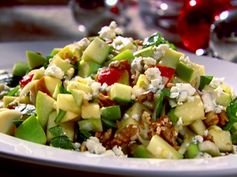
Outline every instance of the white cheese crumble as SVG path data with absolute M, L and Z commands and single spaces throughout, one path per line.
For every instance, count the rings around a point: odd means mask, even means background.
M 92 82 L 89 86 L 91 87 L 92 91 L 92 95 L 93 97 L 97 97 L 101 89 L 101 83 L 94 81 L 96 82 Z
M 148 90 L 149 90 L 155 93 L 156 92 L 158 91 L 156 90 L 160 90 L 164 88 L 163 80 L 161 75 L 160 75 L 161 73 L 159 69 L 157 68 L 148 68 L 145 72 L 145 74 L 147 78 L 150 82 L 150 84 L 148 86 Z
M 122 157 L 126 157 L 126 156 L 123 152 L 121 147 L 116 145 L 116 146 L 113 147 L 112 150 L 114 152 L 115 156 Z
M 55 64 L 51 64 L 53 65 L 48 66 L 46 70 L 45 71 L 45 75 L 48 76 L 49 76 L 60 79 L 61 81 L 62 77 L 63 79 L 64 73 L 61 68 L 57 67 Z
M 135 73 L 135 71 L 141 72 L 143 68 L 142 61 L 142 57 L 138 57 L 134 59 L 131 64 L 131 69 L 132 73 Z
M 147 79 L 151 81 L 151 80 L 156 79 L 162 76 L 160 75 L 161 73 L 159 69 L 154 67 L 155 68 L 148 68 L 145 72 L 145 76 L 146 74 Z
M 97 137 L 91 137 L 85 141 L 85 145 L 89 152 L 95 154 L 102 154 L 106 152 L 106 148 L 102 145 Z
M 176 83 L 175 86 L 171 87 L 170 92 L 170 98 L 176 99 L 178 105 L 180 105 L 187 101 L 193 101 L 194 97 L 195 92 L 196 94 L 196 90 L 195 88 L 190 85 L 192 84 L 186 83 Z
M 209 154 L 205 152 L 199 152 L 197 156 L 194 158 L 203 158 L 201 159 L 205 158 L 203 159 L 207 158 L 211 158 L 213 157 Z
M 195 144 L 202 143 L 204 139 L 203 138 L 202 136 L 198 135 L 197 135 L 192 138 L 192 142 Z
M 98 33 L 100 37 L 106 40 L 111 40 L 115 39 L 116 35 L 120 35 L 122 34 L 122 30 L 119 28 L 118 27 L 115 21 L 112 21 L 109 26 L 105 26 L 101 28 L 101 29 Z
M 161 44 L 157 47 L 154 47 L 154 51 L 153 58 L 157 60 L 164 56 L 167 50 L 169 50 L 169 45 L 167 44 Z
M 219 87 L 221 87 L 222 83 L 223 85 L 224 79 L 225 78 L 219 78 L 213 77 L 213 78 L 210 83 L 209 85 L 213 88 L 215 88 L 215 89 Z
M 215 113 L 219 113 L 225 108 L 222 106 L 217 104 L 215 98 L 213 94 L 208 92 L 203 91 L 201 97 L 203 102 L 205 113 L 212 111 L 214 111 Z
M 137 97 L 144 93 L 145 91 L 143 88 L 139 87 L 136 85 L 134 85 L 132 89 L 132 99 L 136 99 L 136 97 Z
M 143 60 L 145 70 L 146 69 L 150 66 L 152 66 L 156 65 L 156 60 L 150 57 L 144 57 L 142 58 Z
M 119 36 L 118 36 L 113 40 L 112 45 L 116 50 L 120 50 L 126 47 L 128 47 L 132 49 L 134 49 L 133 46 L 134 46 L 133 44 L 133 40 L 134 39 L 125 37 Z

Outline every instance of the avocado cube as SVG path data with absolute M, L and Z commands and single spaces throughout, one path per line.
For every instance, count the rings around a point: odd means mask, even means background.
M 110 49 L 109 45 L 107 44 L 101 39 L 97 37 L 89 44 L 89 45 L 85 50 L 82 56 L 82 60 L 87 61 L 92 61 L 96 63 L 101 64 L 104 62 L 107 57 L 109 53 Z
M 104 130 L 103 129 L 101 119 L 85 119 L 87 120 L 82 120 L 78 121 L 79 128 L 80 130 L 89 132 L 91 131 L 95 132 L 100 131 L 100 132 Z
M 56 55 L 56 57 L 55 55 L 49 65 L 50 67 L 53 63 L 54 64 L 58 67 L 63 71 L 64 71 L 65 74 L 69 69 L 73 67 L 68 61 L 64 60 L 58 55 Z
M 44 57 L 39 53 L 32 51 L 28 50 L 26 51 L 26 55 L 28 62 L 29 68 L 32 69 L 33 69 L 40 66 L 44 65 L 45 61 L 46 63 L 46 58 Z
M 153 154 L 155 158 L 166 159 L 181 159 L 182 157 L 182 155 L 174 148 L 169 144 L 162 138 L 158 135 L 154 135 L 151 139 L 147 147 L 147 150 Z
M 116 83 L 112 85 L 110 91 L 110 95 L 111 99 L 116 101 L 119 102 L 123 103 L 127 103 L 131 102 L 132 91 L 132 87 L 130 86 L 118 83 Z
M 189 101 L 182 104 L 183 105 L 178 105 L 174 110 L 174 115 L 179 118 L 182 118 L 183 125 L 185 126 L 191 124 L 193 121 L 201 119 L 204 119 L 204 106 L 202 101 L 199 95 L 196 95 L 193 101 Z
M 90 76 L 92 74 L 96 73 L 97 71 L 101 66 L 101 65 L 92 61 L 86 61 L 82 60 L 79 62 L 79 66 L 78 75 L 85 78 L 86 77 Z
M 126 60 L 129 61 L 130 64 L 131 62 L 134 58 L 134 56 L 132 52 L 133 51 L 126 49 L 128 50 L 125 50 L 120 53 L 113 58 L 111 59 L 114 61 Z
M 177 65 L 176 72 L 177 76 L 184 81 L 189 82 L 193 79 L 194 69 L 183 62 L 179 62 Z
M 144 57 L 152 57 L 154 53 L 154 47 L 153 46 L 149 46 L 149 47 L 136 51 L 134 54 L 135 57 L 141 56 Z
M 84 119 L 100 119 L 101 115 L 101 112 L 99 104 L 95 103 L 88 103 L 90 104 L 82 105 L 81 117 Z
M 57 101 L 56 106 L 57 104 L 57 110 L 62 109 L 62 110 L 72 112 L 76 114 L 80 114 L 81 110 L 82 109 L 78 106 L 73 97 L 71 94 L 58 94 L 57 97 Z
M 116 105 L 115 106 L 103 107 L 101 110 L 101 115 L 102 119 L 113 120 L 117 120 L 121 118 L 121 113 L 120 106 Z
M 163 57 L 161 57 L 160 64 L 162 65 L 176 69 L 177 65 L 179 62 L 180 57 L 184 56 L 184 54 L 180 52 L 178 52 L 170 48 L 167 50 L 166 51 Z
M 15 136 L 21 139 L 27 140 L 33 142 L 41 144 L 46 144 L 46 135 L 40 123 L 34 115 L 33 115 L 28 118 L 16 129 Z
M 49 115 L 52 112 L 54 108 L 54 104 L 55 100 L 51 97 L 47 95 L 47 94 L 40 91 L 38 91 L 36 98 L 36 112 L 38 117 L 37 117 L 42 127 L 45 128 L 48 121 Z

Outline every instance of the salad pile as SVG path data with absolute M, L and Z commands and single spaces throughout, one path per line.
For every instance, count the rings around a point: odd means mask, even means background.
M 5 72 L 1 72 L 0 94 L 1 98 L 0 119 L 0 132 L 33 142 L 66 149 L 106 156 L 171 159 L 216 157 L 235 153 L 235 144 L 237 144 L 237 100 L 231 87 L 225 84 L 224 79 L 205 74 L 204 66 L 194 63 L 183 53 L 177 51 L 174 45 L 165 40 L 159 33 L 154 34 L 143 41 L 122 36 L 122 31 L 114 21 L 109 26 L 105 26 L 99 31 L 98 36 L 84 38 L 79 41 L 60 48 L 53 49 L 49 56 L 44 56 L 38 52 L 26 51 L 27 61 L 15 63 L 11 76 Z

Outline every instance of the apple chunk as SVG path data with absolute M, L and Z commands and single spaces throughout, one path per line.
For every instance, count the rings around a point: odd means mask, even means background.
M 20 118 L 21 117 L 21 113 L 15 110 L 11 110 L 6 108 L 1 108 L 0 111 L 0 132 L 3 133 L 11 135 L 13 134 L 14 126 L 14 121 Z

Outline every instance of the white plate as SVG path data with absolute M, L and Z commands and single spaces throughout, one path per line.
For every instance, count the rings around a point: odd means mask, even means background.
M 20 160 L 36 164 L 43 164 L 43 165 L 60 167 L 82 171 L 86 171 L 110 174 L 114 174 L 136 176 L 195 176 L 237 176 L 237 155 L 232 155 L 208 159 L 182 160 L 165 160 L 124 158 L 98 157 L 95 156 L 72 151 L 64 150 L 36 144 L 15 138 L 4 134 L 0 134 L 0 157 L 10 158 L 16 160 Z M 1 61 L 5 61 L 0 63 L 0 68 L 9 68 L 15 61 L 24 59 L 24 54 L 26 49 L 31 49 L 45 52 L 46 55 L 54 47 L 61 47 L 68 42 L 35 42 L 33 43 L 29 42 L 27 43 L 5 43 L 0 44 Z M 225 77 L 227 83 L 232 86 L 237 90 L 237 83 L 236 79 L 237 73 L 237 64 L 230 63 L 207 57 L 198 57 L 192 54 L 188 54 L 193 61 L 205 65 L 207 73 L 219 77 Z

